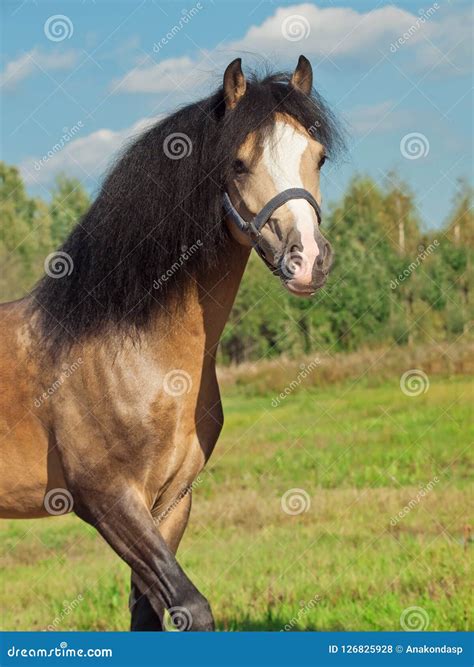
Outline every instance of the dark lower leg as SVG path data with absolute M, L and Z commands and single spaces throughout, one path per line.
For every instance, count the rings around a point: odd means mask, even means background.
M 140 586 L 136 581 L 132 573 L 131 584 L 131 589 L 129 601 L 129 607 L 131 615 L 131 624 L 130 629 L 133 631 L 162 631 L 166 629 L 163 621 L 164 611 L 159 615 L 155 612 L 145 593 L 140 590 Z M 159 524 L 159 530 L 172 552 L 175 554 L 179 545 L 188 521 L 191 508 L 191 492 L 189 492 Z
M 87 497 L 81 496 L 81 492 L 74 493 L 76 514 L 95 527 L 112 547 L 130 566 L 134 574 L 134 583 L 138 585 L 138 590 L 145 592 L 148 603 L 154 611 L 158 619 L 162 618 L 163 609 L 184 609 L 187 616 L 193 620 L 183 628 L 199 631 L 215 629 L 210 608 L 207 601 L 191 582 L 179 565 L 174 555 L 157 529 L 152 517 L 141 496 L 131 488 L 114 488 L 112 494 L 101 488 L 97 493 L 88 492 Z M 142 618 L 148 618 L 147 623 L 156 623 L 149 614 L 144 616 L 148 604 L 139 597 L 136 612 Z
M 131 622 L 130 629 L 133 631 L 164 631 L 163 620 L 164 608 L 161 616 L 156 613 L 146 595 L 141 592 L 132 573 L 131 584 L 131 589 L 129 601 L 129 607 L 131 615 Z

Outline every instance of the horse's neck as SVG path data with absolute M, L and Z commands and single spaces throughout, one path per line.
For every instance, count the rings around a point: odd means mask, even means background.
M 251 251 L 232 240 L 231 252 L 222 257 L 222 262 L 206 275 L 197 276 L 193 281 L 173 319 L 171 326 L 169 322 L 158 323 L 158 330 L 155 334 L 156 345 L 160 346 L 163 340 L 163 334 L 171 345 L 171 350 L 178 351 L 178 358 L 193 360 L 193 365 L 201 367 L 202 363 L 214 363 L 216 350 L 236 296 Z
M 222 266 L 218 266 L 215 271 L 201 280 L 199 290 L 199 300 L 202 308 L 204 328 L 206 333 L 206 353 L 214 354 L 227 321 L 242 279 L 250 253 L 249 249 L 233 242 L 232 252 L 228 258 L 223 258 Z

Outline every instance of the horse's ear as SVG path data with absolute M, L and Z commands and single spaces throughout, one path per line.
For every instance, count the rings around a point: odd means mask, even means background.
M 246 81 L 241 66 L 241 58 L 237 58 L 228 65 L 224 74 L 223 85 L 226 108 L 229 109 L 233 109 L 246 92 Z
M 291 85 L 308 96 L 311 92 L 313 83 L 313 73 L 311 64 L 307 58 L 303 55 L 300 55 L 298 61 L 297 66 L 291 78 Z

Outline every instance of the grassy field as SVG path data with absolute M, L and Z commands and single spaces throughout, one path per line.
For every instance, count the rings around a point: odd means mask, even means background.
M 375 387 L 352 380 L 319 388 L 298 388 L 273 407 L 274 392 L 251 397 L 235 385 L 225 389 L 226 425 L 215 452 L 194 493 L 194 506 L 191 521 L 179 552 L 179 560 L 211 603 L 220 630 L 400 630 L 400 619 L 415 614 L 408 622 L 430 630 L 469 630 L 469 604 L 469 447 L 473 435 L 468 432 L 472 386 L 468 377 L 431 377 L 428 392 L 409 398 L 400 389 L 398 376 Z M 0 523 L 4 629 L 43 629 L 50 625 L 62 630 L 126 630 L 129 622 L 127 609 L 129 570 L 94 531 L 73 516 L 35 521 L 4 521 Z

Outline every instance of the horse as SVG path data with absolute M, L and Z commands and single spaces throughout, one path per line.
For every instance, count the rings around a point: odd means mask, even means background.
M 72 512 L 95 528 L 131 569 L 131 630 L 166 630 L 165 609 L 179 630 L 210 631 L 216 628 L 209 602 L 180 567 L 175 555 L 190 515 L 193 484 L 210 457 L 224 423 L 216 371 L 216 350 L 253 247 L 290 294 L 308 298 L 324 285 L 332 265 L 333 250 L 321 231 L 320 169 L 342 143 L 343 134 L 324 100 L 314 89 L 311 63 L 301 55 L 293 73 L 244 74 L 240 57 L 227 65 L 221 86 L 210 96 L 180 109 L 150 127 L 126 146 L 106 175 L 98 195 L 58 251 L 47 258 L 44 275 L 25 298 L 2 305 L 2 353 L 0 518 L 40 518 Z

